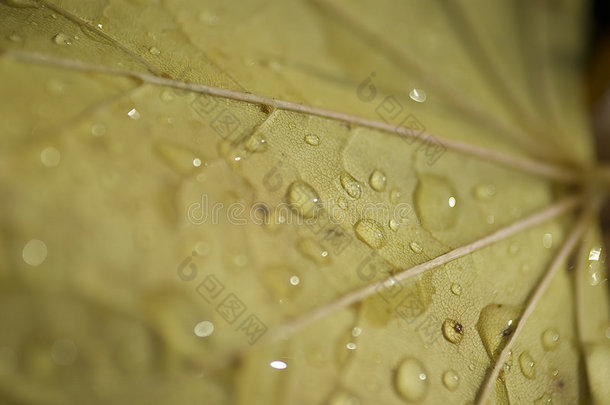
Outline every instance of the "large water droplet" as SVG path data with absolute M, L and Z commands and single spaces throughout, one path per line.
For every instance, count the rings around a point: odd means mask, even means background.
M 343 188 L 347 193 L 351 197 L 355 199 L 359 199 L 362 193 L 362 189 L 360 183 L 352 176 L 348 172 L 343 172 L 340 176 L 340 181 Z
M 397 390 L 402 397 L 408 401 L 421 401 L 426 395 L 428 387 L 428 381 L 427 372 L 421 362 L 414 358 L 407 358 L 401 362 L 397 369 L 395 381 Z
M 411 99 L 417 102 L 421 103 L 425 101 L 427 97 L 426 93 L 423 90 L 415 88 L 410 91 L 409 96 Z
M 368 245 L 374 249 L 378 249 L 384 246 L 386 241 L 382 226 L 373 220 L 369 219 L 363 219 L 354 224 L 354 229 L 357 237 Z
M 445 387 L 451 391 L 454 391 L 459 385 L 459 378 L 458 373 L 451 369 L 443 373 L 442 380 Z
M 543 347 L 547 350 L 552 350 L 556 348 L 559 344 L 559 339 L 560 337 L 559 332 L 553 329 L 548 329 L 543 332 L 542 337 L 542 341 Z
M 305 218 L 310 218 L 315 217 L 321 207 L 318 194 L 314 188 L 304 181 L 298 180 L 289 185 L 286 196 L 287 201 L 296 212 Z
M 482 309 L 477 322 L 476 327 L 487 352 L 491 359 L 495 359 L 505 344 L 507 339 L 513 332 L 520 315 L 520 307 L 497 304 L 490 304 Z
M 450 319 L 446 319 L 443 323 L 442 328 L 443 335 L 446 340 L 454 344 L 458 344 L 462 340 L 464 331 L 463 330 L 463 326 L 458 322 L 454 320 Z
M 387 180 L 385 173 L 377 169 L 376 168 L 371 174 L 369 180 L 370 185 L 373 189 L 374 190 L 380 192 L 384 190 L 386 186 Z
M 535 379 L 536 376 L 535 363 L 531 355 L 527 351 L 523 351 L 519 357 L 520 368 L 524 376 L 530 379 Z
M 22 257 L 24 262 L 32 266 L 37 266 L 43 263 L 47 256 L 47 248 L 46 244 L 42 241 L 37 239 L 32 239 L 26 243 L 22 251 Z
M 149 53 L 151 53 L 153 55 L 159 55 L 161 52 L 158 48 L 153 46 L 154 47 L 149 48 Z
M 458 212 L 456 206 L 457 201 L 455 197 L 456 193 L 446 180 L 436 176 L 430 175 L 419 175 L 419 182 L 415 191 L 415 206 L 418 216 L 421 220 L 424 227 L 428 229 L 435 230 L 447 229 L 453 226 L 456 221 Z

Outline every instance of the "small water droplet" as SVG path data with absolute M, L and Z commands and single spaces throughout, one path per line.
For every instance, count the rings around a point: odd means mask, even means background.
M 457 296 L 460 296 L 462 293 L 462 288 L 460 284 L 454 283 L 453 283 L 450 288 L 452 293 Z
M 354 350 L 358 347 L 357 346 L 356 344 L 352 342 L 349 342 L 346 344 L 346 348 L 349 350 Z
M 506 342 L 507 338 L 511 335 L 516 325 L 517 320 L 520 315 L 520 307 L 497 304 L 490 304 L 482 309 L 477 322 L 476 328 L 490 358 L 495 359 Z
M 291 285 L 296 286 L 300 284 L 300 278 L 298 276 L 294 275 L 290 277 L 289 281 Z
M 194 159 L 193 159 L 192 163 L 194 167 L 200 167 L 202 163 L 201 160 L 202 159 L 196 158 Z
M 423 252 L 423 248 L 416 242 L 412 241 L 414 242 L 410 242 L 409 246 L 411 250 L 412 251 L 417 254 L 419 254 Z
M 17 34 L 15 33 L 13 33 L 8 36 L 8 38 L 9 40 L 16 43 L 20 43 L 23 42 L 23 38 Z
M 447 341 L 454 344 L 458 344 L 462 340 L 464 331 L 463 330 L 463 326 L 458 322 L 454 320 L 450 319 L 446 319 L 443 323 L 442 328 L 443 335 Z
M 390 202 L 393 204 L 397 204 L 400 202 L 401 196 L 402 196 L 400 191 L 397 189 L 392 189 L 390 193 Z
M 94 136 L 103 136 L 106 132 L 106 127 L 101 123 L 96 123 L 92 125 L 91 130 L 91 134 Z
M 262 132 L 258 131 L 254 131 L 251 135 L 246 138 L 244 142 L 244 146 L 247 151 L 251 153 L 258 153 L 266 151 L 268 148 L 268 144 L 264 138 Z
M 153 46 L 154 47 L 149 48 L 149 53 L 151 53 L 153 55 L 158 55 L 162 52 L 159 49 Z
M 53 360 L 56 364 L 64 366 L 72 364 L 76 360 L 78 353 L 77 348 L 73 341 L 66 339 L 57 339 L 53 344 L 51 351 L 51 356 Z
M 196 167 L 196 163 L 203 164 L 200 158 L 195 157 L 193 152 L 188 148 L 168 142 L 159 142 L 155 145 L 155 149 L 161 159 L 168 167 L 181 174 L 188 174 L 194 172 Z
M 311 238 L 306 238 L 300 240 L 297 244 L 297 248 L 304 256 L 317 263 L 322 264 L 328 263 L 330 259 L 329 255 L 327 250 L 315 240 Z
M 444 372 L 442 378 L 443 383 L 445 387 L 451 391 L 454 391 L 459 385 L 459 378 L 458 373 L 451 369 Z
M 103 24 L 99 23 L 95 26 L 97 26 L 97 28 L 101 30 L 102 28 L 103 30 Z
M 65 34 L 61 33 L 57 33 L 53 38 L 53 42 L 58 45 L 71 45 L 71 38 Z
M 495 186 L 486 184 L 476 186 L 473 190 L 473 196 L 480 201 L 487 201 L 492 199 L 496 193 Z
M 421 103 L 425 101 L 427 97 L 425 92 L 424 91 L 420 89 L 415 88 L 410 91 L 409 96 L 411 99 L 417 102 Z
M 400 363 L 397 370 L 395 380 L 397 391 L 402 397 L 408 401 L 421 401 L 426 395 L 428 387 L 428 383 L 427 372 L 421 362 L 414 358 L 407 358 Z
M 556 348 L 559 344 L 560 335 L 559 334 L 555 329 L 548 329 L 543 332 L 542 337 L 542 341 L 543 347 L 547 350 L 552 350 Z
M 354 327 L 352 330 L 352 336 L 357 337 L 361 335 L 362 331 L 363 330 L 359 327 Z
M 297 213 L 305 218 L 313 218 L 319 213 L 320 205 L 320 200 L 317 191 L 307 183 L 301 180 L 297 180 L 289 185 L 286 195 L 286 200 Z
M 208 321 L 203 321 L 198 323 L 197 323 L 194 328 L 194 334 L 199 337 L 207 337 L 211 335 L 214 331 L 214 325 L 212 322 Z
M 534 401 L 534 405 L 552 405 L 553 403 L 551 394 L 547 393 L 546 393 Z
M 134 120 L 139 120 L 141 117 L 140 113 L 134 108 L 127 113 L 128 116 Z
M 400 223 L 394 219 L 391 219 L 388 224 L 389 228 L 393 231 L 397 231 L 399 229 Z
M 386 186 L 387 180 L 385 173 L 377 169 L 375 169 L 371 174 L 369 180 L 370 185 L 373 190 L 380 192 L 384 190 Z
M 455 208 L 456 202 L 455 192 L 445 179 L 431 175 L 420 175 L 418 184 L 415 193 L 415 206 L 418 216 L 421 220 L 424 227 L 433 230 L 444 230 L 448 229 L 454 225 L 456 221 L 458 212 Z
M 376 221 L 369 219 L 363 219 L 354 224 L 354 229 L 357 237 L 368 245 L 374 249 L 378 249 L 384 246 L 386 242 L 385 236 L 382 227 Z
M 275 369 L 282 370 L 287 368 L 287 364 L 286 363 L 282 361 L 277 360 L 275 361 L 270 362 L 270 366 Z
M 520 368 L 524 376 L 529 379 L 535 379 L 536 376 L 535 363 L 533 359 L 527 351 L 523 351 L 519 357 Z
M 553 244 L 553 238 L 552 234 L 549 233 L 545 233 L 547 234 L 544 234 L 542 242 L 544 247 L 548 249 L 552 248 Z
M 47 256 L 47 248 L 46 244 L 42 241 L 37 239 L 32 239 L 26 243 L 22 251 L 22 257 L 24 262 L 32 266 L 37 266 L 43 263 Z
M 306 143 L 312 146 L 318 146 L 320 142 L 320 140 L 318 136 L 314 134 L 309 134 L 305 135 L 304 139 Z
M 352 176 L 348 172 L 343 172 L 340 176 L 340 181 L 343 188 L 347 193 L 351 197 L 355 199 L 360 199 L 362 191 L 360 183 Z
M 61 155 L 59 150 L 53 147 L 47 147 L 41 151 L 40 158 L 43 165 L 50 168 L 55 167 L 60 163 Z

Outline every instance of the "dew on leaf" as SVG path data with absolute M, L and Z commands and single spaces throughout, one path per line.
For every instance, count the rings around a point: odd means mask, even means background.
M 544 247 L 548 249 L 552 248 L 553 244 L 553 238 L 552 234 L 548 233 L 547 233 L 543 235 L 543 237 L 542 242 Z
M 463 337 L 464 332 L 463 327 L 460 323 L 454 320 L 450 319 L 446 319 L 442 325 L 442 332 L 445 339 L 451 343 L 456 344 L 460 343 Z
M 127 114 L 131 119 L 135 120 L 139 120 L 141 117 L 140 113 L 134 108 L 131 109 L 131 110 L 127 112 Z
M 258 153 L 266 151 L 268 149 L 268 145 L 266 141 L 263 137 L 261 131 L 255 131 L 251 135 L 246 138 L 244 142 L 244 146 L 248 152 L 253 153 Z
M 197 323 L 194 328 L 194 334 L 199 337 L 207 337 L 211 335 L 214 331 L 214 325 L 212 322 L 208 321 L 202 321 L 198 323 Z
M 547 350 L 552 350 L 556 348 L 559 344 L 559 340 L 560 336 L 558 332 L 554 329 L 548 329 L 543 332 L 542 337 L 542 341 L 543 347 Z
M 378 249 L 384 246 L 386 242 L 386 239 L 382 228 L 380 224 L 375 221 L 371 219 L 362 219 L 357 222 L 354 226 L 355 233 L 358 238 L 374 249 Z
M 304 140 L 306 143 L 312 146 L 317 146 L 320 144 L 320 140 L 318 136 L 314 134 L 307 134 L 306 136 L 305 134 Z
M 352 330 L 352 336 L 357 337 L 361 335 L 362 331 L 363 330 L 359 327 L 354 327 Z
M 400 223 L 394 219 L 391 219 L 388 224 L 389 228 L 393 231 L 397 231 L 399 229 Z
M 53 147 L 47 147 L 41 151 L 40 158 L 43 165 L 50 168 L 55 167 L 60 163 L 61 155 L 59 150 Z
M 53 38 L 53 42 L 58 45 L 71 45 L 71 39 L 68 35 L 61 33 L 57 33 Z
M 462 288 L 460 284 L 456 283 L 452 283 L 450 288 L 452 293 L 457 296 L 460 296 L 462 293 Z
M 287 368 L 287 364 L 285 362 L 278 360 L 277 360 L 270 362 L 269 366 L 270 365 L 273 368 L 278 370 L 282 370 Z
M 399 203 L 402 195 L 400 191 L 397 189 L 392 189 L 390 192 L 390 201 L 392 204 L 396 204 Z
M 459 377 L 457 373 L 457 372 L 452 369 L 451 369 L 444 372 L 442 377 L 442 381 L 444 385 L 448 390 L 453 391 L 459 386 Z
M 298 276 L 294 275 L 290 277 L 289 281 L 292 286 L 296 286 L 300 284 L 300 278 Z
M 42 241 L 37 239 L 32 239 L 26 243 L 22 251 L 22 257 L 25 263 L 31 266 L 37 266 L 43 263 L 47 256 L 47 248 L 46 244 Z
M 301 280 L 298 275 L 296 275 L 294 270 L 288 266 L 277 264 L 279 265 L 271 265 L 263 267 L 260 274 L 265 286 L 276 300 L 283 300 L 289 298 L 298 292 L 298 288 L 294 288 L 299 285 Z
M 421 401 L 426 395 L 428 388 L 428 381 L 427 372 L 422 363 L 418 360 L 414 358 L 405 358 L 399 365 L 396 372 L 395 381 L 397 391 L 406 401 Z
M 476 326 L 478 332 L 490 358 L 495 359 L 506 342 L 508 337 L 512 334 L 519 316 L 520 316 L 520 307 L 497 304 L 490 304 L 483 308 L 480 313 Z
M 349 196 L 355 199 L 360 199 L 362 192 L 362 188 L 359 182 L 352 176 L 348 172 L 343 172 L 340 176 L 340 181 L 343 188 Z
M 526 378 L 531 379 L 535 379 L 536 376 L 535 363 L 531 355 L 527 351 L 523 351 L 519 357 L 519 362 L 521 371 Z
M 423 174 L 419 176 L 419 180 L 414 197 L 417 214 L 426 229 L 437 230 L 449 229 L 455 224 L 457 217 L 455 192 L 448 182 L 442 178 L 436 176 Z
M 153 55 L 158 55 L 162 52 L 159 49 L 153 46 L 154 47 L 149 48 L 149 53 Z
M 286 200 L 297 213 L 305 218 L 312 218 L 316 215 L 320 205 L 320 201 L 318 193 L 312 186 L 305 182 L 298 179 L 289 185 L 286 195 Z
M 409 247 L 413 253 L 419 254 L 423 252 L 423 248 L 416 242 L 413 241 L 409 243 Z
M 379 192 L 385 190 L 387 179 L 386 175 L 381 170 L 375 169 L 371 174 L 369 178 L 369 183 L 372 189 Z

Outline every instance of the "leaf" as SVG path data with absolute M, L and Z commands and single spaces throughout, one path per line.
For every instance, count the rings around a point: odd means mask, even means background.
M 3 0 L 0 4 L 0 67 L 4 132 L 0 154 L 2 295 L 0 344 L 1 396 L 12 403 L 49 403 L 367 404 L 434 403 L 569 403 L 605 400 L 608 357 L 608 294 L 602 243 L 593 221 L 607 174 L 593 162 L 593 148 L 579 91 L 585 5 L 580 2 L 356 2 L 311 1 L 224 3 L 180 0 L 148 1 Z M 566 263 L 575 252 L 574 269 Z

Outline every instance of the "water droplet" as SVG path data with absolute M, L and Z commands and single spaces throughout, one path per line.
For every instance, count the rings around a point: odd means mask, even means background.
M 71 38 L 68 36 L 62 33 L 59 33 L 53 37 L 53 42 L 58 45 L 71 45 Z
M 410 91 L 409 96 L 411 99 L 417 102 L 421 103 L 425 101 L 427 97 L 425 92 L 424 91 L 420 89 L 415 88 Z
M 268 149 L 268 145 L 261 132 L 260 131 L 256 131 L 249 136 L 248 136 L 244 142 L 244 146 L 247 151 L 251 153 L 258 153 L 266 151 Z
M 354 327 L 352 330 L 352 336 L 357 337 L 361 335 L 362 331 L 363 330 L 359 327 Z
M 15 33 L 13 33 L 9 35 L 8 38 L 10 41 L 17 43 L 23 42 L 23 38 L 17 34 Z
M 318 146 L 320 142 L 320 140 L 318 136 L 314 134 L 307 134 L 304 138 L 305 142 L 308 144 L 312 146 Z
M 91 134 L 94 136 L 103 136 L 106 132 L 106 127 L 101 123 L 95 123 L 97 124 L 93 124 L 91 128 Z
M 397 231 L 399 229 L 400 223 L 394 219 L 391 219 L 388 224 L 389 228 L 393 231 Z
M 543 237 L 543 246 L 548 249 L 550 249 L 553 245 L 553 238 L 552 234 L 548 233 L 545 233 Z
M 551 394 L 546 393 L 534 401 L 534 405 L 552 405 L 553 403 Z
M 287 191 L 286 200 L 297 213 L 305 218 L 313 218 L 319 213 L 320 205 L 320 200 L 317 191 L 307 183 L 300 180 L 298 180 L 290 184 Z
M 195 157 L 193 152 L 189 149 L 185 147 L 166 142 L 160 142 L 155 145 L 155 149 L 164 163 L 173 170 L 181 174 L 188 174 L 193 172 L 197 166 L 196 163 L 202 164 L 203 163 L 200 158 Z
M 360 199 L 362 191 L 360 183 L 353 177 L 349 173 L 343 172 L 340 176 L 340 181 L 342 186 L 349 196 L 355 199 Z
M 201 160 L 202 159 L 196 158 L 194 159 L 193 159 L 192 163 L 194 167 L 200 167 L 202 163 Z
M 270 366 L 275 369 L 282 370 L 287 368 L 287 364 L 286 363 L 282 361 L 277 360 L 275 361 L 270 362 Z
M 208 321 L 203 321 L 198 323 L 197 323 L 194 328 L 194 334 L 199 337 L 207 337 L 211 335 L 214 331 L 214 325 L 212 322 Z
M 50 168 L 55 167 L 59 164 L 61 157 L 59 150 L 53 147 L 47 147 L 41 151 L 40 158 L 43 165 Z
M 296 286 L 300 284 L 300 278 L 298 276 L 294 275 L 290 277 L 289 281 L 291 285 Z
M 349 203 L 347 199 L 343 197 L 339 197 L 337 200 L 337 205 L 343 210 L 347 210 L 349 207 Z
M 134 108 L 127 113 L 128 116 L 134 120 L 139 120 L 141 117 L 140 113 Z
M 416 242 L 410 242 L 409 246 L 410 248 L 414 253 L 419 254 L 423 252 L 423 248 Z
M 51 356 L 53 360 L 56 364 L 64 366 L 71 364 L 76 360 L 78 353 L 77 348 L 73 341 L 66 339 L 57 339 L 53 344 L 51 351 Z
M 322 264 L 328 263 L 330 260 L 329 255 L 327 250 L 315 240 L 311 238 L 307 238 L 305 239 L 301 239 L 297 244 L 298 249 L 304 256 L 317 263 Z
M 392 189 L 390 193 L 390 202 L 393 204 L 398 204 L 401 198 L 401 192 L 397 189 Z
M 349 342 L 346 344 L 346 348 L 349 350 L 354 350 L 358 347 L 357 346 L 356 344 L 352 342 Z
M 420 175 L 419 182 L 415 191 L 415 206 L 418 216 L 421 220 L 424 227 L 433 230 L 447 229 L 451 227 L 455 224 L 457 217 L 457 212 L 454 208 L 456 202 L 455 193 L 451 186 L 443 179 L 439 177 L 431 175 Z
M 459 378 L 458 373 L 451 369 L 444 372 L 442 378 L 443 383 L 445 387 L 451 391 L 454 391 L 459 385 Z
M 103 24 L 99 23 L 95 26 L 97 26 L 97 28 L 101 30 L 102 28 L 103 30 Z
M 511 335 L 516 325 L 517 320 L 520 315 L 520 307 L 497 304 L 490 304 L 482 309 L 477 322 L 476 327 L 487 352 L 491 359 L 495 359 L 506 342 L 507 338 Z
M 300 278 L 291 267 L 283 265 L 273 265 L 264 267 L 261 272 L 262 280 L 267 288 L 276 300 L 285 303 L 289 303 L 293 296 L 299 292 L 299 284 L 302 282 Z M 292 311 L 291 307 L 286 307 L 284 311 Z
M 519 357 L 520 368 L 522 372 L 525 377 L 531 379 L 535 379 L 536 376 L 535 363 L 533 359 L 530 354 L 525 350 Z
M 371 174 L 369 180 L 370 185 L 373 190 L 380 192 L 384 190 L 386 186 L 387 180 L 385 173 L 377 169 L 375 169 Z
M 450 288 L 452 293 L 457 296 L 460 296 L 462 293 L 462 288 L 460 284 L 454 283 L 453 283 Z
M 354 224 L 354 229 L 357 237 L 368 245 L 374 249 L 378 249 L 384 246 L 386 242 L 385 236 L 382 227 L 376 221 L 369 219 L 363 219 Z
M 428 386 L 427 372 L 420 361 L 414 358 L 407 358 L 401 362 L 397 369 L 395 381 L 397 390 L 402 397 L 408 401 L 421 401 L 425 396 L 427 392 Z
M 487 201 L 492 199 L 496 192 L 495 187 L 496 186 L 490 185 L 479 185 L 474 188 L 473 193 L 473 194 L 477 200 L 482 201 Z
M 454 344 L 458 344 L 462 340 L 464 331 L 463 330 L 463 326 L 458 322 L 454 320 L 450 319 L 446 319 L 443 323 L 442 328 L 443 336 L 450 342 Z
M 22 251 L 22 257 L 24 262 L 32 266 L 37 266 L 43 263 L 47 256 L 47 248 L 46 244 L 42 241 L 37 239 L 32 239 L 26 243 Z
M 149 53 L 153 54 L 154 55 L 158 55 L 162 52 L 159 49 L 153 46 L 154 47 L 149 48 Z
M 552 350 L 556 348 L 559 344 L 560 335 L 559 334 L 555 329 L 548 329 L 543 332 L 542 337 L 542 341 L 543 347 L 547 350 Z

